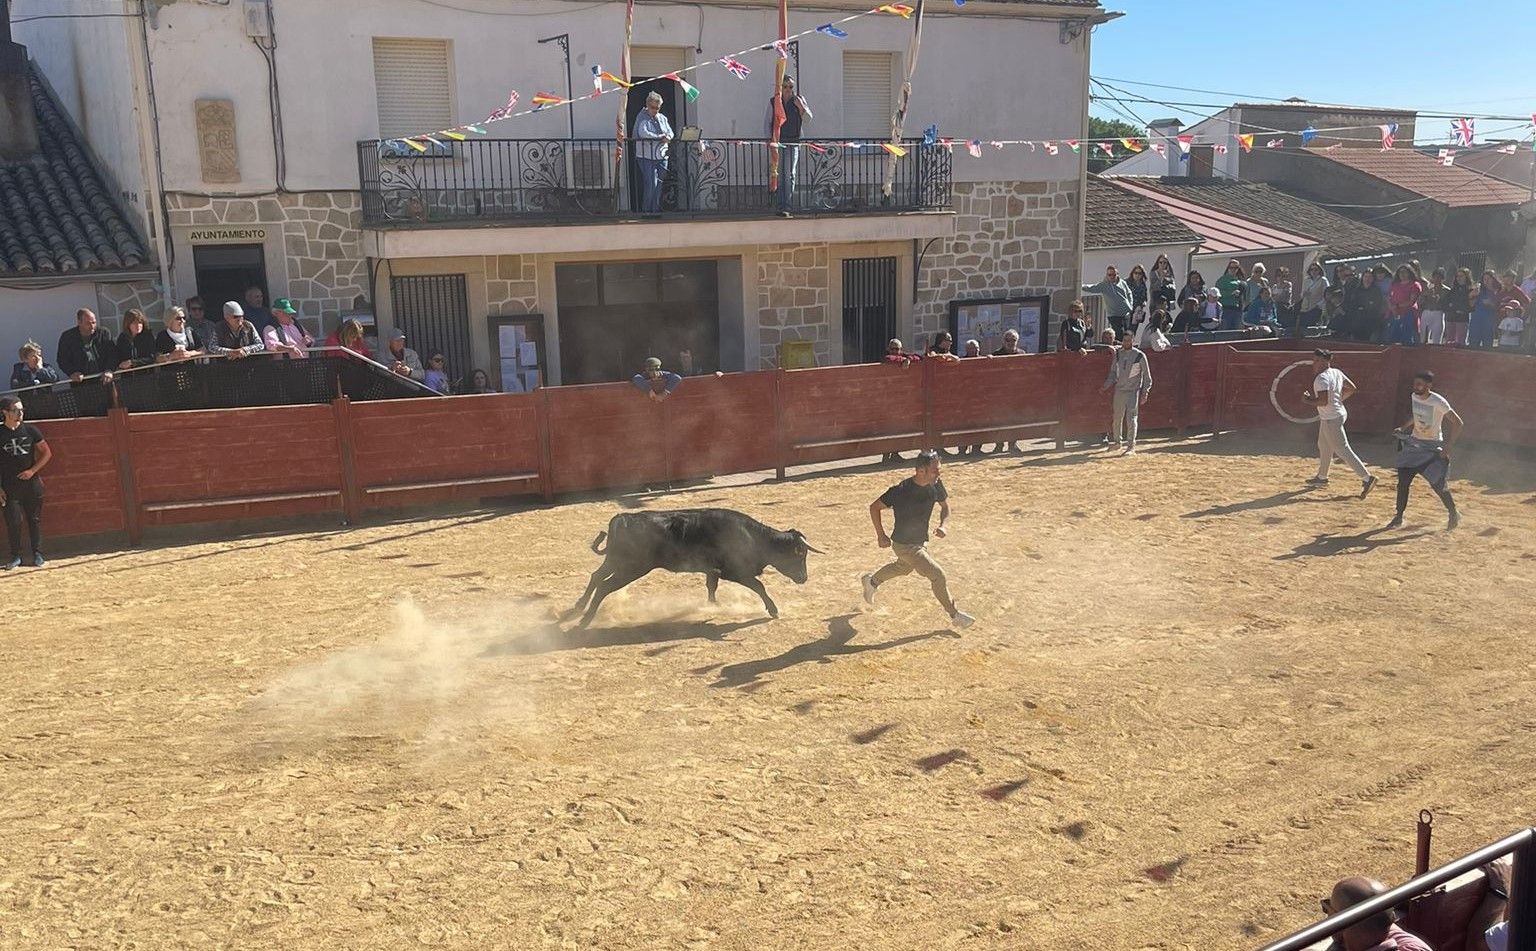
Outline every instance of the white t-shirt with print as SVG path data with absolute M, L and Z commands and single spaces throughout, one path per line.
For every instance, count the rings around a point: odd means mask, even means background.
M 1510 316 L 1501 320 L 1499 324 L 1500 335 L 1499 340 L 1499 347 L 1519 347 L 1524 327 L 1524 322 L 1520 317 Z
M 1319 400 L 1317 411 L 1319 419 L 1336 420 L 1345 420 L 1347 416 L 1341 391 L 1349 380 L 1339 369 L 1331 367 L 1315 376 L 1312 390 Z
M 1445 397 L 1438 393 L 1431 392 L 1427 397 L 1421 397 L 1416 393 L 1412 395 L 1413 435 L 1417 439 L 1434 442 L 1443 441 L 1443 419 L 1453 409 Z

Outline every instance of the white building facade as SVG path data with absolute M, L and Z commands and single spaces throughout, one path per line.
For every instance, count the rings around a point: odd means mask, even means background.
M 1079 282 L 1085 159 L 1015 146 L 968 155 L 965 140 L 1085 138 L 1091 27 L 1110 18 L 1093 0 L 983 0 L 927 13 L 892 197 L 881 197 L 885 152 L 836 144 L 885 140 L 905 70 L 912 21 L 883 13 L 845 23 L 846 39 L 813 32 L 794 43 L 786 66 L 814 114 L 802 133 L 826 150 L 801 149 L 793 218 L 774 217 L 767 185 L 766 119 L 774 69 L 775 6 L 760 1 L 708 6 L 638 2 L 633 32 L 632 79 L 681 73 L 701 93 L 693 102 L 665 78 L 632 91 L 629 117 L 654 87 L 677 134 L 661 214 L 639 216 L 629 161 L 613 163 L 618 95 L 590 99 L 593 67 L 619 73 L 625 5 L 526 0 L 460 0 L 451 7 L 414 0 L 225 0 L 125 3 L 126 18 L 23 19 L 59 10 L 57 2 L 15 0 L 16 32 L 86 137 L 152 246 L 163 274 L 140 298 L 204 296 L 211 310 L 251 286 L 294 301 L 313 330 L 329 332 L 345 316 L 405 331 L 413 348 L 446 352 L 453 373 L 485 368 L 502 388 L 619 379 L 652 353 L 675 366 L 686 349 L 696 369 L 749 370 L 812 357 L 820 365 L 867 360 L 891 334 L 908 339 L 946 327 L 952 300 L 1051 294 L 1058 309 Z M 525 109 L 538 91 L 566 97 L 567 64 L 563 36 L 575 103 L 485 126 L 487 133 L 420 152 L 379 140 L 480 121 L 517 92 Z M 790 13 L 791 34 L 869 9 L 832 3 Z M 731 53 L 753 70 L 743 81 L 714 62 Z M 957 145 L 921 144 L 927 126 Z

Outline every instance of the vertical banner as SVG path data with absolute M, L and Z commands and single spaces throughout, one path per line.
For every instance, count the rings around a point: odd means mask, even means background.
M 895 170 L 898 158 L 905 153 L 901 146 L 902 130 L 911 94 L 912 82 L 919 51 L 924 8 L 924 0 L 915 0 L 914 27 L 907 54 L 906 73 L 900 93 L 897 108 L 893 116 L 890 143 L 886 150 L 889 154 L 882 192 L 888 198 L 892 196 Z
M 774 93 L 772 99 L 773 116 L 770 133 L 769 193 L 776 193 L 780 185 L 781 149 L 775 148 L 780 142 L 781 127 L 786 121 L 785 109 L 782 99 L 782 89 L 787 63 L 787 0 L 778 0 L 778 41 L 774 46 L 776 52 Z
M 628 133 L 625 127 L 629 89 L 632 82 L 631 69 L 631 41 L 634 16 L 634 0 L 627 0 L 626 5 L 624 38 L 621 52 L 620 75 L 624 81 L 618 99 L 616 123 L 615 176 L 614 186 L 616 201 L 622 190 L 624 142 Z

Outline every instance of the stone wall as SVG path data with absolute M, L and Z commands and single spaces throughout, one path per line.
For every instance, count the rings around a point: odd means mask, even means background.
M 531 255 L 504 255 L 484 258 L 484 268 L 486 279 L 486 295 L 489 316 L 514 316 L 539 312 L 535 272 L 535 258 Z
M 1067 303 L 1077 295 L 1079 258 L 1077 183 L 1076 179 L 1053 182 L 957 182 L 954 186 L 956 237 L 936 240 L 924 255 L 918 282 L 918 299 L 913 311 L 914 328 L 919 339 L 947 327 L 949 302 L 955 299 L 1052 295 L 1052 312 L 1064 312 Z
M 783 341 L 810 340 L 815 342 L 816 361 L 819 366 L 835 365 L 841 361 L 842 342 L 840 333 L 833 334 L 830 319 L 829 249 L 825 243 L 790 245 L 764 245 L 757 248 L 759 288 L 758 312 L 760 349 L 760 369 L 778 366 L 778 346 Z
M 288 280 L 286 288 L 273 281 L 268 290 L 269 300 L 284 296 L 292 298 L 304 316 L 319 317 L 328 328 L 337 314 L 366 306 L 369 298 L 367 261 L 361 246 L 361 202 L 357 192 L 338 191 L 276 194 L 243 198 L 217 198 L 173 192 L 166 195 L 170 226 L 204 226 L 265 225 L 281 228 Z M 178 280 L 185 287 L 191 287 L 191 261 L 181 262 Z
M 130 282 L 100 283 L 95 284 L 97 302 L 96 307 L 97 316 L 104 325 L 113 329 L 114 333 L 120 330 L 122 317 L 130 309 L 136 308 L 142 311 L 151 322 L 158 323 L 163 319 L 165 303 L 155 284 L 148 281 L 134 281 Z

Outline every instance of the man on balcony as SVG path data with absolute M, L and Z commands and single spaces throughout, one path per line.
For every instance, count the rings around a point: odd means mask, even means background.
M 781 91 L 784 114 L 784 124 L 780 127 L 778 140 L 784 147 L 780 148 L 776 157 L 779 167 L 777 198 L 778 214 L 782 217 L 790 217 L 792 200 L 795 192 L 799 147 L 803 125 L 814 117 L 803 98 L 797 95 L 794 78 L 784 75 Z M 774 99 L 770 96 L 766 124 L 766 137 L 772 140 L 775 117 Z
M 647 96 L 645 108 L 636 118 L 632 136 L 635 148 L 635 158 L 639 167 L 642 192 L 640 211 L 644 214 L 659 214 L 661 210 L 661 182 L 666 172 L 669 146 L 673 133 L 667 117 L 660 112 L 663 100 L 659 93 L 653 91 Z

